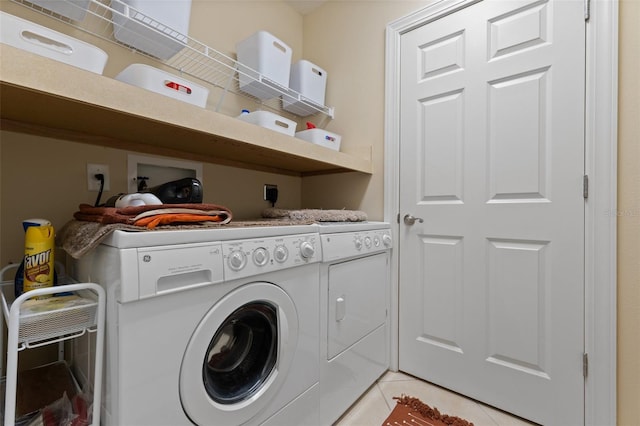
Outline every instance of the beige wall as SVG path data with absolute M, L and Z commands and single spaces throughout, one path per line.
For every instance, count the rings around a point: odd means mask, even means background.
M 102 201 L 120 192 L 127 192 L 127 151 L 2 131 L 0 135 L 0 149 L 3 161 L 0 175 L 2 207 L 2 213 L 0 217 L 2 265 L 19 261 L 23 251 L 23 233 L 20 220 L 32 217 L 43 217 L 51 220 L 55 228 L 59 228 L 68 221 L 81 203 L 94 204 L 98 192 L 88 192 L 86 177 L 86 162 L 109 165 L 111 177 L 111 191 L 103 193 Z M 262 210 L 269 205 L 262 199 L 264 183 L 277 184 L 281 193 L 279 197 L 282 203 L 296 206 L 300 204 L 301 178 L 208 164 L 204 164 L 203 171 L 204 202 L 221 204 L 230 208 L 237 219 L 258 218 Z
M 304 19 L 304 58 L 319 65 L 328 72 L 327 99 L 336 110 L 335 119 L 328 124 L 327 129 L 342 135 L 342 150 L 371 152 L 374 173 L 371 177 L 355 174 L 307 177 L 303 179 L 303 189 L 302 202 L 305 207 L 360 209 L 368 213 L 370 220 L 383 220 L 384 152 L 385 31 L 388 23 L 430 3 L 426 1 L 330 1 Z
M 618 424 L 627 426 L 640 425 L 640 256 L 640 84 L 638 80 L 638 73 L 640 67 L 640 3 L 636 0 L 621 0 L 620 5 L 619 95 L 618 208 L 618 373 Z

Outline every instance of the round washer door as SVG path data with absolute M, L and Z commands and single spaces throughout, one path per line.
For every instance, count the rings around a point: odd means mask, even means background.
M 264 409 L 284 383 L 293 358 L 298 338 L 298 321 L 294 303 L 284 291 L 274 284 L 260 282 L 242 286 L 222 298 L 210 309 L 195 330 L 187 346 L 181 367 L 179 389 L 181 402 L 187 416 L 196 424 L 243 424 Z

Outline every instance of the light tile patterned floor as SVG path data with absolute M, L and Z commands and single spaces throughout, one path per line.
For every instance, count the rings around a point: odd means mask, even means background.
M 476 426 L 530 426 L 534 424 L 472 400 L 455 393 L 399 372 L 386 372 L 333 426 L 380 426 L 395 406 L 394 396 L 404 394 L 416 397 L 433 407 L 434 406 L 442 413 L 459 416 L 471 422 Z

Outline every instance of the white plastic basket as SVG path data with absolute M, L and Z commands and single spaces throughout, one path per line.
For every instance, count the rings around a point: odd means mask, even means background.
M 317 108 L 310 107 L 309 104 L 321 106 L 325 101 L 325 97 L 327 77 L 327 72 L 318 66 L 306 60 L 300 60 L 291 66 L 291 70 L 289 88 L 301 95 L 301 100 L 293 100 L 288 97 L 283 97 L 283 109 L 301 116 L 309 115 L 317 112 Z
M 31 0 L 31 3 L 35 4 L 60 15 L 76 21 L 81 21 L 85 18 L 90 2 L 89 0 Z
M 244 114 L 237 117 L 240 120 L 257 125 L 292 136 L 295 134 L 297 124 L 296 122 L 267 111 L 255 111 L 248 114 Z
M 90 44 L 34 23 L 0 11 L 0 42 L 43 56 L 99 74 L 102 74 L 108 58 L 107 53 L 100 49 Z
M 239 89 L 260 99 L 271 99 L 277 97 L 288 88 L 292 53 L 291 48 L 271 34 L 265 31 L 259 31 L 236 44 L 236 48 L 239 65 Z
M 204 108 L 206 107 L 207 100 L 209 93 L 208 89 L 193 82 L 158 69 L 144 64 L 131 64 L 115 77 L 117 80 L 161 94 L 176 99 Z
M 114 36 L 118 41 L 163 60 L 169 59 L 185 47 L 188 42 L 188 36 L 191 7 L 191 0 L 111 0 L 111 6 L 115 11 L 112 18 L 114 25 Z
M 295 137 L 328 148 L 338 151 L 340 150 L 341 139 L 341 135 L 326 131 L 326 130 L 315 128 L 302 131 L 295 133 Z

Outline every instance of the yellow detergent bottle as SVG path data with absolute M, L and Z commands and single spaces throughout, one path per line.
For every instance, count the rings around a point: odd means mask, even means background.
M 55 244 L 54 237 L 55 235 L 53 226 L 49 225 L 31 226 L 26 229 L 24 259 L 24 276 L 23 291 L 26 292 L 32 290 L 54 286 L 54 250 Z

